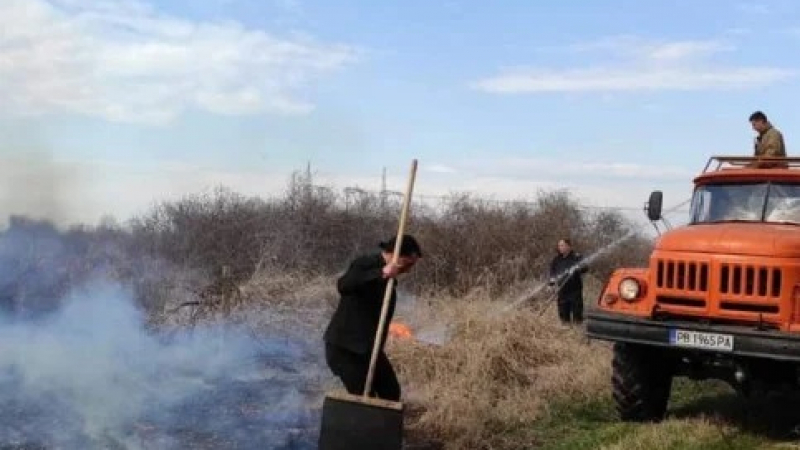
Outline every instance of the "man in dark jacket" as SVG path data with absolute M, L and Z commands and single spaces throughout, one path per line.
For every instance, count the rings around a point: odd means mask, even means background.
M 350 265 L 347 271 L 337 280 L 337 288 L 340 295 L 340 301 L 324 334 L 327 363 L 332 372 L 340 378 L 350 394 L 357 395 L 363 394 L 373 346 L 379 323 L 385 290 L 389 279 L 409 271 L 422 255 L 421 249 L 415 238 L 409 235 L 404 235 L 397 264 L 391 264 L 396 238 L 380 244 L 381 252 L 357 257 Z M 395 288 L 391 294 L 389 308 L 380 343 L 380 350 L 376 364 L 371 395 L 387 400 L 400 401 L 401 391 L 395 372 L 383 349 L 388 333 L 388 326 L 393 316 L 396 303 L 396 281 Z
M 579 325 L 583 320 L 583 285 L 581 276 L 588 271 L 588 267 L 583 263 L 582 255 L 574 252 L 569 239 L 560 239 L 557 245 L 558 253 L 551 262 L 549 273 L 550 279 L 548 285 L 558 287 L 557 300 L 559 318 L 564 325 L 573 322 Z

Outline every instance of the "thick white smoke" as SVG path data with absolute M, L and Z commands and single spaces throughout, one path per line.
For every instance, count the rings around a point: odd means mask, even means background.
M 68 257 L 75 258 L 63 241 L 17 232 L 0 236 L 0 271 L 7 273 L 0 282 L 0 301 L 34 301 L 50 305 L 37 314 L 21 316 L 15 307 L 0 315 L 0 447 L 29 445 L 70 450 L 115 449 L 254 448 L 289 449 L 314 449 L 319 414 L 312 406 L 320 394 L 319 375 L 322 362 L 317 335 L 307 330 L 283 331 L 255 330 L 245 323 L 156 332 L 146 325 L 146 318 L 131 288 L 102 275 L 72 285 L 61 298 L 47 298 L 62 291 L 51 287 L 65 282 L 50 270 Z M 37 261 L 36 270 L 13 270 L 29 262 L 26 258 Z M 29 253 L 39 243 L 38 260 Z

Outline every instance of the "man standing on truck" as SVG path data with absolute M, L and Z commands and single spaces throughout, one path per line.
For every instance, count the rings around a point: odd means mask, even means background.
M 551 260 L 548 285 L 557 287 L 557 294 L 558 316 L 563 325 L 568 325 L 572 323 L 580 325 L 583 321 L 583 290 L 582 275 L 588 271 L 581 255 L 573 251 L 571 241 L 565 238 L 558 241 L 557 246 L 557 255 Z
M 752 128 L 759 134 L 755 137 L 754 144 L 754 157 L 767 157 L 771 158 L 780 157 L 786 157 L 786 152 L 784 140 L 781 132 L 771 124 L 766 115 L 760 111 L 755 111 L 749 118 Z M 768 168 L 785 167 L 785 163 L 763 163 L 755 162 L 750 166 L 762 168 Z

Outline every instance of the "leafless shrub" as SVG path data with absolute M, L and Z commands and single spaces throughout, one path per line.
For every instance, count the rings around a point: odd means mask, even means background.
M 195 295 L 226 283 L 240 287 L 258 273 L 301 273 L 313 277 L 340 274 L 350 259 L 361 252 L 376 251 L 378 242 L 395 234 L 402 198 L 350 188 L 341 192 L 325 186 L 317 186 L 309 173 L 294 173 L 283 195 L 269 198 L 249 197 L 223 188 L 156 205 L 147 214 L 131 219 L 125 227 L 106 217 L 97 227 L 74 227 L 66 241 L 83 256 L 68 263 L 87 271 L 101 266 L 134 283 L 148 309 L 162 312 L 178 293 L 166 276 L 142 276 L 147 265 L 158 267 L 157 274 L 179 269 L 193 273 Z M 544 277 L 559 237 L 571 237 L 577 251 L 590 255 L 626 235 L 626 240 L 591 262 L 592 275 L 604 279 L 616 266 L 645 264 L 650 245 L 616 210 L 594 213 L 585 209 L 566 192 L 541 192 L 534 202 L 496 202 L 465 194 L 453 194 L 436 205 L 414 200 L 407 230 L 420 238 L 426 256 L 403 287 L 414 293 L 436 292 L 458 297 L 479 287 L 490 297 L 497 297 L 519 283 Z
M 268 269 L 274 272 L 298 272 L 331 275 L 343 270 L 348 260 L 360 252 L 376 250 L 377 242 L 395 234 L 400 207 L 400 198 L 352 189 L 340 193 L 328 187 L 314 185 L 312 176 L 295 173 L 292 177 L 283 196 L 268 199 L 248 198 L 221 188 L 207 196 L 190 196 L 176 202 L 161 204 L 145 216 L 133 221 L 133 232 L 140 246 L 177 263 L 197 268 L 212 276 L 218 276 L 222 266 L 230 266 L 236 283 L 243 283 L 259 270 Z M 516 283 L 543 275 L 555 251 L 555 244 L 560 237 L 572 237 L 576 249 L 588 256 L 627 234 L 625 242 L 593 261 L 592 272 L 604 278 L 618 265 L 645 264 L 650 243 L 637 232 L 629 233 L 630 225 L 618 211 L 608 211 L 592 214 L 565 192 L 542 192 L 535 202 L 494 202 L 464 194 L 454 194 L 437 206 L 413 204 L 408 230 L 421 240 L 426 256 L 408 285 L 416 292 L 445 291 L 451 295 L 461 295 L 479 286 L 489 289 L 490 295 L 498 295 Z

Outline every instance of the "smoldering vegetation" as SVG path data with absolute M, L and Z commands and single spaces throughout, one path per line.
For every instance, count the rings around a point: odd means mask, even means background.
M 141 325 L 140 315 L 124 293 L 114 286 L 91 284 L 66 298 L 61 310 L 42 321 L 6 324 L 0 334 L 0 407 L 3 416 L 0 432 L 3 441 L 14 444 L 35 443 L 51 448 L 277 448 L 312 448 L 310 435 L 303 435 L 304 426 L 309 423 L 302 408 L 310 412 L 300 393 L 309 367 L 302 367 L 302 345 L 277 337 L 256 342 L 242 330 L 213 327 L 195 328 L 192 333 L 159 334 L 145 331 Z
M 284 311 L 260 311 L 270 315 L 269 327 L 259 327 L 259 318 L 246 315 L 238 321 L 208 320 L 188 325 L 180 310 L 170 314 L 164 310 L 172 303 L 206 302 L 197 292 L 202 276 L 199 271 L 183 269 L 154 255 L 134 251 L 119 234 L 101 230 L 60 232 L 49 224 L 15 217 L 0 238 L 0 289 L 3 312 L 0 316 L 0 442 L 10 448 L 119 449 L 240 448 L 315 449 L 314 399 L 321 393 L 319 352 L 312 331 L 298 327 L 297 323 L 313 327 L 313 322 L 293 322 L 293 327 L 282 327 Z

